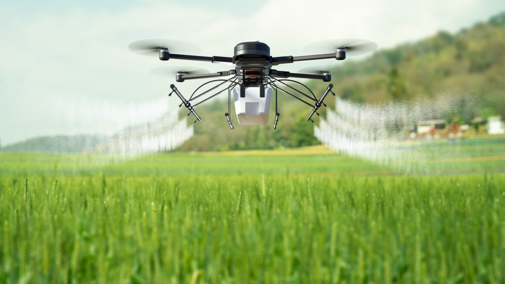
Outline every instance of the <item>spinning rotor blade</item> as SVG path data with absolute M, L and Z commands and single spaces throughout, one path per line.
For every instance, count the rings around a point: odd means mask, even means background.
M 329 68 L 324 69 L 320 67 L 308 67 L 301 69 L 297 72 L 313 74 L 320 74 L 331 73 L 327 70 L 329 70 Z
M 305 47 L 304 51 L 308 53 L 314 53 L 318 54 L 323 53 L 331 53 L 336 52 L 338 48 L 345 48 L 347 54 L 352 56 L 365 54 L 373 51 L 377 49 L 378 45 L 372 41 L 361 39 L 331 39 L 313 43 Z
M 183 73 L 187 75 L 194 75 L 198 74 L 211 73 L 207 70 L 202 68 L 185 66 L 163 66 L 165 67 L 160 67 L 154 68 L 150 70 L 150 74 L 160 77 L 172 77 L 176 75 L 178 73 Z
M 168 39 L 148 39 L 146 40 L 141 40 L 131 43 L 128 47 L 129 50 L 135 53 L 143 55 L 150 56 L 159 57 L 159 49 L 167 49 L 171 53 L 185 53 L 198 54 L 201 50 L 199 47 L 193 44 L 181 41 Z

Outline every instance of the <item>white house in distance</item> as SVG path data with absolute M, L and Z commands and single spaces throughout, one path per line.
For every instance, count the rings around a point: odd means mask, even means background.
M 505 132 L 505 125 L 504 121 L 502 121 L 500 116 L 495 116 L 493 117 L 489 117 L 487 123 L 486 127 L 488 134 L 504 134 Z
M 419 134 L 423 134 L 428 133 L 433 129 L 443 130 L 446 126 L 446 122 L 443 120 L 428 120 L 424 121 L 419 121 L 417 124 L 417 133 Z

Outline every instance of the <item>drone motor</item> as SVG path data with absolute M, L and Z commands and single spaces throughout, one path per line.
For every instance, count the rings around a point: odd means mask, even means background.
M 346 58 L 346 52 L 345 48 L 338 48 L 335 54 L 336 60 L 345 60 Z
M 168 49 L 160 49 L 159 54 L 159 59 L 163 61 L 168 61 L 170 57 L 170 53 L 169 53 Z
M 243 42 L 236 45 L 234 49 L 234 60 L 238 60 L 238 59 L 247 57 L 248 58 L 259 58 L 270 59 L 270 49 L 268 45 L 264 43 L 257 41 L 250 41 L 248 42 Z

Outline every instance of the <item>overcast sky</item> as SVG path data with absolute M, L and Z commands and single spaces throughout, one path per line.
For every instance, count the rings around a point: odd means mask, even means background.
M 337 1 L 260 0 L 251 1 L 178 1 L 136 0 L 80 1 L 60 0 L 30 1 L 0 1 L 0 137 L 2 146 L 37 136 L 48 135 L 94 133 L 109 133 L 132 123 L 146 121 L 162 114 L 168 108 L 175 111 L 179 103 L 176 97 L 167 98 L 169 86 L 174 80 L 155 77 L 148 73 L 151 68 L 168 65 L 199 66 L 213 71 L 228 70 L 228 66 L 206 63 L 197 64 L 185 61 L 161 62 L 155 58 L 136 55 L 127 50 L 128 44 L 136 40 L 152 38 L 170 38 L 194 43 L 202 48 L 202 55 L 232 56 L 235 44 L 247 40 L 259 40 L 270 45 L 272 55 L 303 55 L 304 46 L 315 41 L 337 38 L 362 38 L 374 41 L 383 49 L 408 41 L 414 41 L 435 33 L 441 29 L 454 32 L 505 10 L 505 0 L 439 0 L 409 1 L 399 0 L 381 1 L 373 0 Z M 195 85 L 190 83 L 177 83 L 184 94 L 190 93 Z M 317 62 L 325 66 L 341 64 L 333 59 Z M 291 66 L 290 71 L 298 70 L 299 66 Z

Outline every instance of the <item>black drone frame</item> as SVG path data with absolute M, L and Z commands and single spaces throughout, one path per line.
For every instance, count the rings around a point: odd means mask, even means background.
M 231 92 L 236 86 L 240 85 L 240 97 L 245 97 L 246 87 L 259 87 L 260 98 L 265 96 L 265 87 L 268 86 L 275 90 L 275 103 L 276 115 L 274 123 L 275 130 L 280 116 L 278 109 L 278 92 L 280 91 L 313 108 L 306 120 L 314 122 L 311 117 L 315 114 L 319 115 L 318 110 L 324 104 L 324 100 L 330 92 L 335 95 L 332 90 L 333 85 L 329 84 L 319 100 L 307 86 L 292 78 L 321 80 L 325 82 L 331 82 L 331 73 L 324 71 L 314 71 L 318 74 L 295 73 L 273 69 L 277 65 L 313 60 L 329 59 L 344 60 L 347 52 L 357 53 L 365 51 L 371 51 L 377 48 L 377 44 L 364 40 L 348 39 L 346 40 L 337 40 L 323 41 L 326 45 L 330 44 L 332 48 L 323 50 L 335 52 L 329 53 L 301 56 L 284 56 L 276 57 L 270 56 L 270 48 L 267 44 L 260 42 L 241 42 L 234 47 L 234 57 L 210 56 L 200 56 L 172 53 L 168 50 L 176 51 L 180 50 L 199 49 L 187 44 L 180 48 L 176 47 L 180 42 L 169 40 L 143 40 L 131 43 L 129 47 L 131 51 L 145 55 L 158 55 L 160 60 L 165 61 L 172 59 L 196 61 L 214 63 L 234 63 L 234 69 L 220 72 L 200 74 L 194 71 L 177 71 L 176 76 L 177 83 L 195 79 L 214 79 L 199 86 L 187 100 L 174 84 L 170 86 L 172 90 L 169 96 L 175 93 L 182 102 L 180 107 L 185 106 L 189 111 L 188 115 L 193 114 L 196 118 L 195 123 L 202 120 L 193 108 L 224 92 L 228 91 L 228 111 L 225 115 L 231 129 L 233 128 L 230 116 Z M 216 84 L 204 91 L 203 87 L 210 84 Z M 315 53 L 320 52 L 317 42 Z M 220 77 L 230 77 L 225 79 L 216 79 Z

